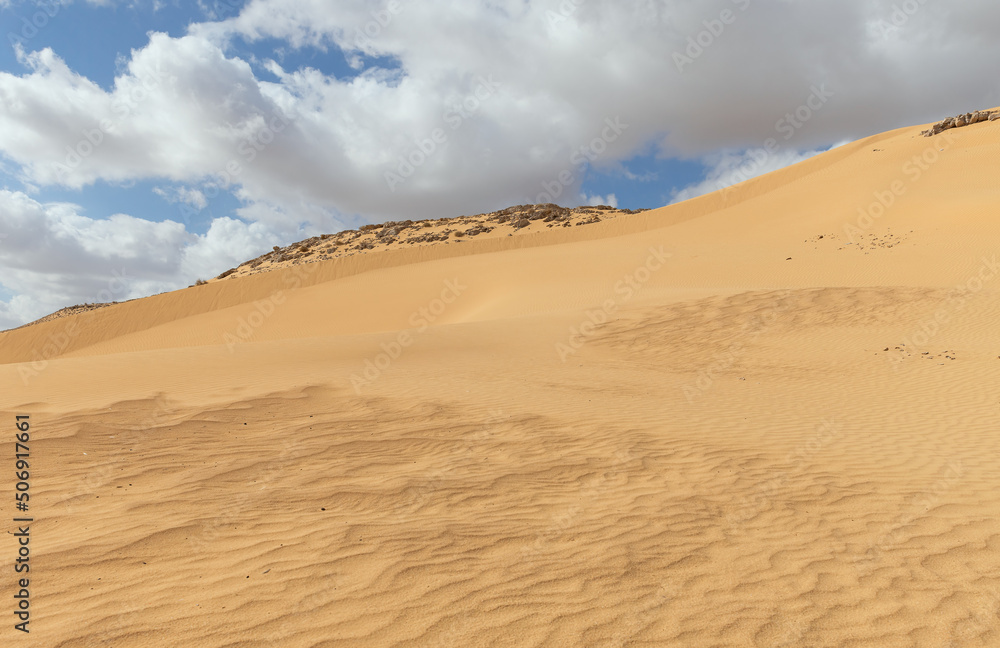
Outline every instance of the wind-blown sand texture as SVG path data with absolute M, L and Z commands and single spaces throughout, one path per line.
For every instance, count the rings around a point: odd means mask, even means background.
M 359 254 L 223 280 L 0 333 L 0 410 L 32 416 L 33 501 L 31 646 L 363 647 L 388 646 L 966 647 L 1000 646 L 1000 267 L 1000 122 L 983 122 L 924 139 L 918 126 L 870 137 L 744 184 L 678 205 L 589 225 Z M 13 518 L 10 475 L 3 480 L 0 514 Z M 14 583 L 11 570 L 0 584 L 9 603 Z M 15 555 L 10 537 L 0 555 Z

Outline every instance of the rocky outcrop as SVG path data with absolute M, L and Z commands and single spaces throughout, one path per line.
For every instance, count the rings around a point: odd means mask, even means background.
M 962 127 L 982 122 L 1000 120 L 1000 112 L 994 111 L 977 111 L 975 112 L 966 114 L 946 119 L 936 124 L 930 129 L 922 132 L 921 134 L 926 137 L 931 137 L 949 129 Z
M 593 224 L 618 217 L 648 211 L 644 209 L 619 209 L 605 205 L 564 208 L 554 203 L 520 205 L 485 214 L 413 221 L 409 220 L 364 225 L 355 230 L 317 236 L 285 247 L 274 246 L 271 252 L 246 262 L 220 275 L 216 280 L 224 280 L 258 273 L 280 267 L 324 261 L 339 257 L 407 246 L 462 242 L 475 237 L 508 236 L 540 231 L 551 228 Z

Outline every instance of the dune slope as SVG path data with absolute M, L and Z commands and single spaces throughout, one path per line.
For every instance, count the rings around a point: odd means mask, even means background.
M 1000 123 L 994 120 L 922 138 L 919 125 L 867 138 L 792 167 L 689 202 L 591 225 L 350 256 L 225 280 L 0 333 L 0 410 L 32 417 L 33 590 L 32 645 L 59 646 L 673 646 L 992 646 L 1000 642 L 1000 474 L 991 465 L 999 447 L 1000 187 L 996 182 Z M 12 497 L 4 497 L 0 512 L 13 518 Z M 0 585 L 12 597 L 12 577 Z

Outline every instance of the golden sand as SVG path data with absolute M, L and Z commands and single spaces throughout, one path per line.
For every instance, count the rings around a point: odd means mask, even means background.
M 590 225 L 348 256 L 241 277 L 95 310 L 0 334 L 0 408 L 13 436 L 14 415 L 32 416 L 32 646 L 363 647 L 399 646 L 961 647 L 1000 645 L 1000 470 L 1000 328 L 1000 122 L 987 122 L 923 138 L 920 125 L 868 138 L 733 188 L 677 205 Z M 7 475 L 0 513 L 13 518 L 13 479 Z M 13 601 L 14 573 L 0 581 L 6 601 Z

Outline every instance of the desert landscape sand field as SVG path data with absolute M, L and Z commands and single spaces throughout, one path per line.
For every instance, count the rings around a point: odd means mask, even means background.
M 178 646 L 213 648 L 290 647 L 598 646 L 932 648 L 1000 645 L 1000 473 L 994 465 L 1000 446 L 1000 181 L 1000 122 L 995 119 L 923 136 L 921 124 L 863 139 L 734 187 L 672 206 L 574 227 L 541 227 L 514 236 L 490 235 L 452 244 L 389 246 L 313 263 L 287 264 L 0 333 L 0 408 L 12 434 L 15 415 L 30 416 L 32 468 L 32 645 L 56 648 Z M 6 480 L 0 513 L 15 518 L 12 481 Z M 3 579 L 3 595 L 11 606 L 14 582 Z

